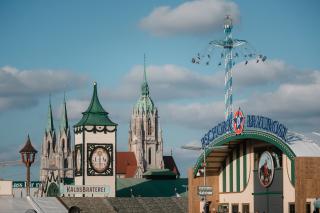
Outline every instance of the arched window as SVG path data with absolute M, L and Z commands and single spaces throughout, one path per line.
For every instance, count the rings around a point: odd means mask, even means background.
M 151 163 L 151 148 L 149 148 L 148 151 L 148 162 L 150 166 Z
M 146 131 L 148 131 L 148 135 L 151 135 L 151 120 L 149 117 L 148 121 L 148 125 L 147 126 L 148 130 Z
M 64 168 L 68 168 L 68 159 L 66 159 L 68 158 L 64 159 Z
M 62 139 L 62 151 L 64 151 L 65 147 L 65 141 L 66 140 Z
M 48 150 L 47 151 L 49 157 L 50 149 L 50 142 L 48 140 Z

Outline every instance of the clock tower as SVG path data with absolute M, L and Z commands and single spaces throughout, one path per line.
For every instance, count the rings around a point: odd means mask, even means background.
M 92 193 L 85 196 L 102 196 L 115 197 L 115 188 L 116 180 L 115 167 L 116 145 L 116 140 L 117 124 L 111 121 L 108 116 L 108 112 L 106 112 L 100 103 L 97 92 L 97 84 L 94 83 L 93 95 L 88 109 L 82 113 L 83 115 L 82 119 L 74 126 L 75 137 L 74 162 L 75 174 L 74 172 L 75 180 L 75 185 L 80 186 L 93 186 L 97 185 L 102 186 L 102 185 L 106 186 L 107 193 L 104 195 Z

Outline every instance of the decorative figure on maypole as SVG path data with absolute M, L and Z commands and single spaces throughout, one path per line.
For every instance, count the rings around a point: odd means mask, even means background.
M 244 59 L 246 66 L 249 61 L 255 59 L 256 63 L 263 62 L 266 60 L 266 56 L 261 55 L 256 53 L 249 43 L 245 40 L 235 39 L 232 38 L 232 30 L 233 26 L 231 17 L 227 14 L 224 24 L 224 28 L 225 38 L 221 40 L 214 40 L 209 42 L 209 46 L 202 52 L 198 53 L 196 57 L 192 58 L 192 63 L 199 64 L 204 62 L 207 65 L 209 65 L 215 56 L 213 54 L 218 54 L 220 59 L 218 62 L 218 66 L 222 66 L 222 61 L 219 61 L 224 59 L 225 71 L 225 119 L 228 120 L 233 118 L 233 108 L 232 85 L 232 68 L 238 60 Z

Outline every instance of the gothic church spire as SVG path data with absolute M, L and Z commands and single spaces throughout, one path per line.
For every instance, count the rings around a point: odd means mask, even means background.
M 60 125 L 60 132 L 65 131 L 69 128 L 68 121 L 67 111 L 66 102 L 65 93 L 64 95 L 64 99 L 62 111 Z
M 149 96 L 149 90 L 146 74 L 146 57 L 144 54 L 144 69 L 143 78 L 143 82 L 141 86 L 141 94 L 144 96 Z
M 52 114 L 51 99 L 51 95 L 50 93 L 49 100 L 49 106 L 48 111 L 47 122 L 47 126 L 46 131 L 47 133 L 51 132 L 51 134 L 54 130 L 53 118 Z

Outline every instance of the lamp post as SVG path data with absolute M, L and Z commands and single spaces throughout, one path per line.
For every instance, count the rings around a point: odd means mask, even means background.
M 206 182 L 206 169 L 207 165 L 206 158 L 206 154 L 208 147 L 204 145 L 205 146 L 199 147 L 201 146 L 193 146 L 185 145 L 180 147 L 183 149 L 198 151 L 202 151 L 203 149 L 203 177 L 204 181 L 203 182 L 203 186 L 205 187 L 207 183 Z M 202 209 L 206 212 L 209 212 L 209 204 L 208 204 L 206 199 L 206 195 L 203 195 L 204 207 L 204 209 Z M 216 147 L 212 147 L 209 149 L 213 150 L 216 150 L 228 148 L 227 146 L 217 146 Z M 200 176 L 200 172 L 198 171 L 199 176 Z
M 35 159 L 35 155 L 37 152 L 37 150 L 32 146 L 29 135 L 28 136 L 27 141 L 25 145 L 19 152 L 21 154 L 22 162 L 26 165 L 27 169 L 26 182 L 27 196 L 30 196 L 30 168 Z

